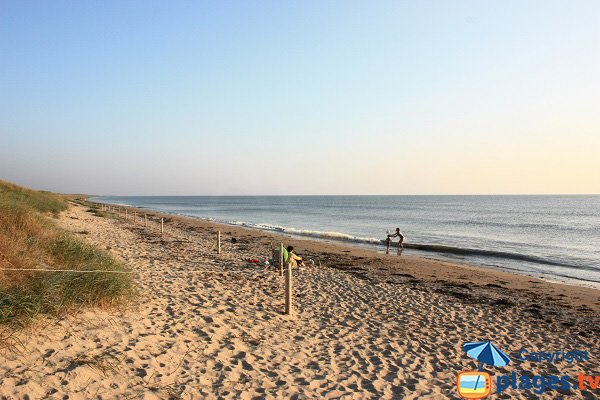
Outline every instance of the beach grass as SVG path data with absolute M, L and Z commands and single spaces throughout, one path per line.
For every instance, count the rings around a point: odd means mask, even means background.
M 127 273 L 102 272 L 107 271 L 129 272 L 127 267 L 113 258 L 107 253 L 87 243 L 58 227 L 53 218 L 68 208 L 68 197 L 51 193 L 31 190 L 0 180 L 0 327 L 21 328 L 40 316 L 57 317 L 84 307 L 95 306 L 105 307 L 119 304 L 131 295 L 133 290 L 131 275 Z M 98 272 L 52 272 L 26 271 L 30 269 L 54 269 Z
M 114 213 L 102 210 L 95 206 L 87 209 L 87 213 L 88 212 L 96 216 L 106 218 L 111 218 L 115 219 L 117 218 Z

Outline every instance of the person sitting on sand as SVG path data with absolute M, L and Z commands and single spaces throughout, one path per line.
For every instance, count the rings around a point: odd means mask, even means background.
M 288 257 L 286 261 L 289 262 L 291 267 L 295 268 L 303 266 L 303 262 L 302 258 L 293 253 L 293 246 L 289 246 L 287 247 Z

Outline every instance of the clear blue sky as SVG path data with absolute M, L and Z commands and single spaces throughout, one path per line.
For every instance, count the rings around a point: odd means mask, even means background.
M 600 1 L 271 1 L 202 1 L 5 1 L 0 1 L 0 178 L 53 191 L 107 194 L 378 194 L 497 193 L 600 193 Z

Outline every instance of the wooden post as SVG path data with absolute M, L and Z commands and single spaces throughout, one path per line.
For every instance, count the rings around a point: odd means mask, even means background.
M 135 224 L 136 221 L 136 211 L 134 211 L 134 215 L 133 220 Z
M 288 262 L 285 275 L 285 314 L 290 316 L 293 312 L 292 303 L 292 274 L 291 263 Z
M 148 215 L 144 214 L 144 226 L 147 227 L 147 216 Z
M 217 250 L 218 254 L 221 254 L 221 238 L 220 231 L 218 231 L 217 234 Z
M 283 243 L 280 243 L 279 256 L 280 275 L 282 277 L 284 274 L 284 264 L 283 247 Z
M 125 209 L 125 219 L 129 218 L 128 217 L 128 211 L 129 210 Z
M 161 233 L 165 232 L 164 231 L 164 218 L 161 217 Z

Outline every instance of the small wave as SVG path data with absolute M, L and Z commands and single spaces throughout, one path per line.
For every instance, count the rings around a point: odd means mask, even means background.
M 520 223 L 484 221 L 468 220 L 446 220 L 436 222 L 451 226 L 455 225 L 472 226 L 496 227 L 506 229 L 534 229 L 553 230 L 571 232 L 580 232 L 584 230 L 593 230 L 597 229 L 597 225 L 586 225 L 578 224 L 577 226 L 573 226 L 555 223 Z
M 319 238 L 350 242 L 370 244 L 377 244 L 381 241 L 376 238 L 361 237 L 355 236 L 340 232 L 333 231 L 329 231 L 307 230 L 262 223 L 254 224 L 241 221 L 220 221 L 231 225 L 240 226 L 256 229 L 271 231 L 289 234 L 293 235 Z
M 467 248 L 456 247 L 444 245 L 432 244 L 415 244 L 407 243 L 403 245 L 406 248 L 424 251 L 469 256 L 483 256 L 493 258 L 508 259 L 513 260 L 524 261 L 533 263 L 573 268 L 580 270 L 598 271 L 599 269 L 591 266 L 570 264 L 565 262 L 561 262 L 537 256 L 502 251 Z
M 572 268 L 580 270 L 599 271 L 600 269 L 591 266 L 578 264 L 571 264 L 532 255 L 495 250 L 490 250 L 458 247 L 436 244 L 426 244 L 408 243 L 404 242 L 404 248 L 443 254 L 451 254 L 467 256 L 481 256 L 491 258 L 503 259 L 529 262 L 539 264 Z M 367 244 L 386 244 L 385 240 L 373 238 L 355 236 L 340 232 L 332 231 L 305 230 L 294 228 L 262 223 L 254 224 L 241 221 L 219 221 L 212 218 L 210 220 L 217 222 L 222 222 L 233 225 L 294 235 L 347 242 Z M 391 246 L 397 246 L 397 242 L 393 242 Z

